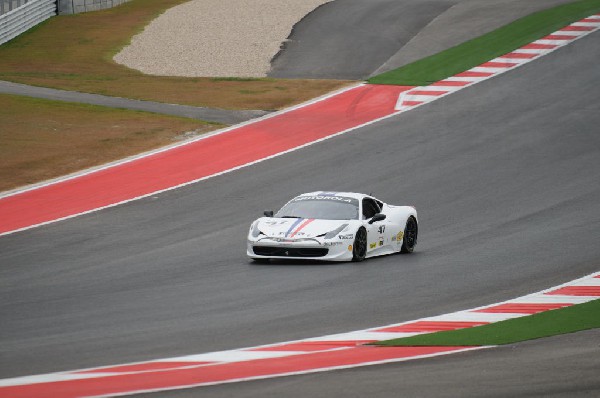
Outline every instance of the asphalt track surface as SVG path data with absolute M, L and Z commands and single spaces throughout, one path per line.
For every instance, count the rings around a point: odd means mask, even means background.
M 569 0 L 497 0 L 493 2 L 481 0 L 336 0 L 319 7 L 296 24 L 281 52 L 272 61 L 272 69 L 269 73 L 269 77 L 286 78 L 354 79 L 360 80 L 401 66 L 446 49 L 484 34 L 531 13 L 567 2 Z
M 600 136 L 596 133 L 600 120 L 600 93 L 597 89 L 600 33 L 596 32 L 539 60 L 409 112 L 289 154 L 174 191 L 99 212 L 0 238 L 1 378 L 244 347 L 360 329 L 493 303 L 537 291 L 598 270 L 600 211 Z M 594 381 L 555 385 L 524 383 L 524 376 L 545 365 L 544 380 L 578 380 L 582 370 L 598 368 L 598 356 L 586 352 L 597 348 L 597 332 L 562 337 L 576 339 L 563 350 L 560 338 L 496 349 L 512 368 L 475 366 L 497 362 L 492 350 L 468 353 L 452 357 L 322 374 L 211 387 L 192 391 L 203 396 L 333 396 L 389 396 L 390 391 L 403 391 L 416 397 L 432 384 L 426 375 L 435 375 L 436 396 L 445 393 L 445 385 L 461 385 L 474 396 L 484 395 L 485 385 L 466 386 L 482 378 L 497 379 L 514 394 L 570 396 L 599 390 Z M 415 254 L 383 257 L 356 264 L 327 264 L 292 262 L 252 265 L 245 259 L 245 237 L 249 223 L 266 208 L 278 208 L 293 194 L 320 189 L 371 192 L 387 202 L 417 205 L 421 223 L 419 244 Z M 559 348 L 574 364 L 568 367 L 547 366 Z M 168 396 L 190 396 L 190 392 L 180 391 Z M 513 349 L 528 360 L 518 361 Z M 572 358 L 578 352 L 583 362 Z

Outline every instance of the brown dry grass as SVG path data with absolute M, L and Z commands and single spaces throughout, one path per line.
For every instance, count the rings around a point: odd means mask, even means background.
M 54 17 L 0 47 L 0 79 L 27 84 L 130 98 L 230 109 L 278 109 L 310 99 L 346 85 L 349 81 L 316 80 L 184 78 L 149 76 L 115 63 L 112 58 L 130 39 L 161 12 L 186 0 L 135 0 L 114 8 L 95 12 Z
M 196 120 L 87 105 L 58 102 L 7 95 L 0 95 L 0 191 L 49 179 L 174 143 L 178 136 L 185 132 L 194 131 L 198 134 L 216 129 L 219 125 L 204 123 Z

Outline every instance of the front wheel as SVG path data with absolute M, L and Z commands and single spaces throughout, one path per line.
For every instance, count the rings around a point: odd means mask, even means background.
M 418 229 L 418 225 L 416 219 L 412 216 L 410 216 L 406 224 L 404 232 L 403 241 L 401 248 L 401 253 L 412 253 L 417 243 Z
M 367 250 L 367 234 L 366 229 L 362 227 L 358 229 L 355 238 L 353 248 L 353 256 L 352 261 L 357 262 L 363 261 L 365 259 Z

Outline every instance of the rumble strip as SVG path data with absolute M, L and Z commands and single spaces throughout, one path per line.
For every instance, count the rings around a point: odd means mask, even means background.
M 596 14 L 573 23 L 551 34 L 494 59 L 456 75 L 424 87 L 417 87 L 401 93 L 395 107 L 397 111 L 406 111 L 435 100 L 462 89 L 518 67 L 547 54 L 595 31 L 600 28 L 600 14 Z
M 0 380 L 0 396 L 16 398 L 52 397 L 57 398 L 84 397 L 104 397 L 196 387 L 309 373 L 418 359 L 490 347 L 388 347 L 366 346 L 367 343 L 440 331 L 453 330 L 477 326 L 579 304 L 600 298 L 600 271 L 582 278 L 543 291 L 500 303 L 423 319 L 356 331 L 255 347 L 162 359 L 151 361 Z

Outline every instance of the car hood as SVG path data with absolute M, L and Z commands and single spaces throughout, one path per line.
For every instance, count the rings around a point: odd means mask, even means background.
M 257 226 L 260 231 L 268 237 L 283 238 L 313 238 L 325 234 L 338 228 L 344 224 L 348 224 L 350 221 L 342 220 L 326 220 L 314 219 L 292 218 L 273 218 L 272 217 L 259 219 Z

